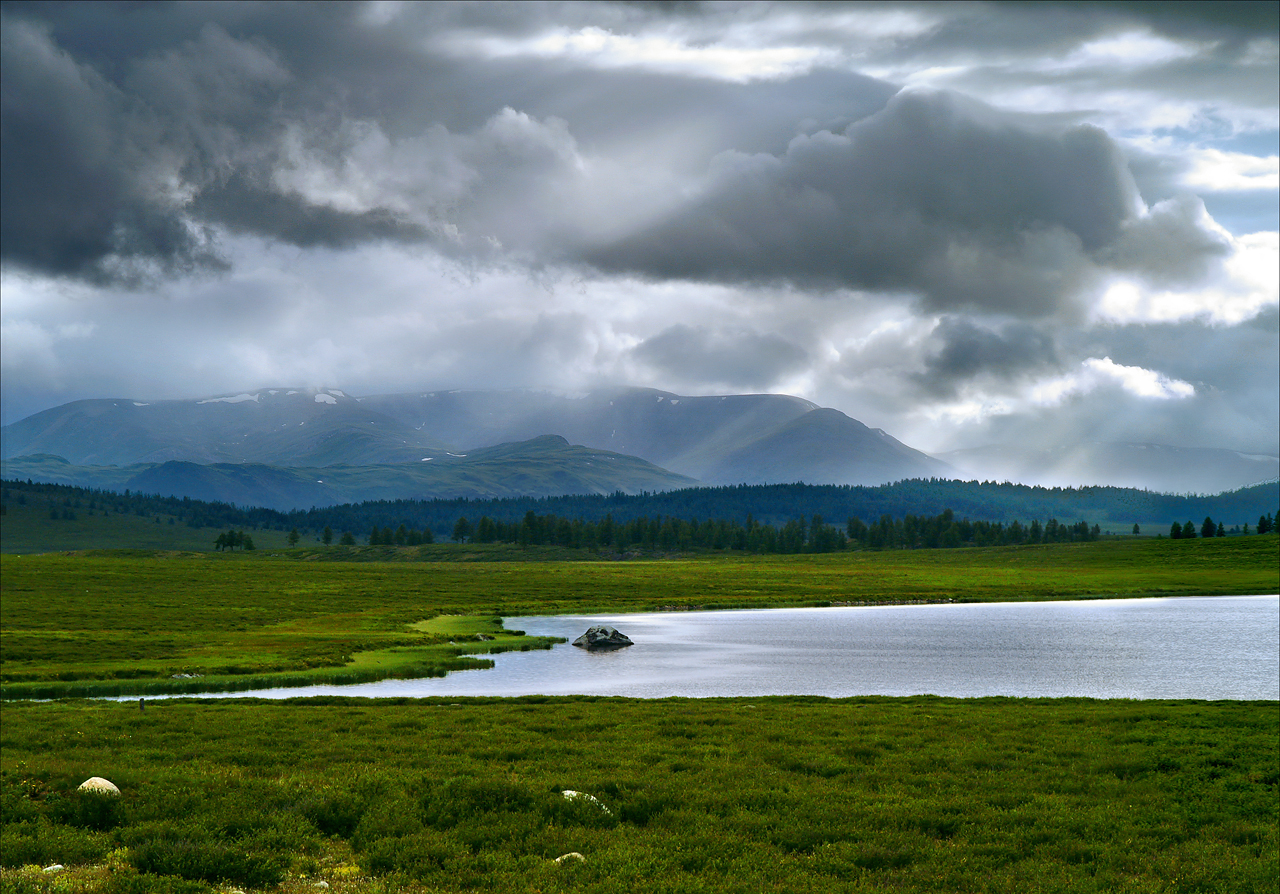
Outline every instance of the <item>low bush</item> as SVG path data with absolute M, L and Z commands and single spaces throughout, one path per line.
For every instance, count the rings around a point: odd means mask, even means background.
M 283 854 L 248 851 L 241 842 L 218 840 L 200 827 L 192 825 L 168 825 L 141 830 L 129 837 L 129 860 L 139 873 L 178 877 L 191 880 L 259 887 L 274 886 L 284 880 L 287 857 Z
M 42 817 L 32 821 L 10 823 L 6 817 L 0 832 L 0 866 L 15 867 L 31 864 L 47 865 L 58 862 L 67 865 L 89 863 L 101 860 L 110 849 L 110 840 L 105 834 L 54 823 Z
M 119 794 L 78 790 L 67 796 L 53 795 L 48 798 L 47 814 L 55 821 L 79 828 L 101 831 L 109 831 L 121 823 L 123 818 L 123 803 Z

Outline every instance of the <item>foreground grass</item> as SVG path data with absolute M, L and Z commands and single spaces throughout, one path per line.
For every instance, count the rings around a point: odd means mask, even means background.
M 1272 891 L 1276 876 L 1280 714 L 1273 703 L 1228 703 L 916 698 L 647 700 L 525 698 L 498 700 L 228 702 L 94 703 L 5 703 L 0 768 L 4 821 L 0 882 L 6 891 L 201 892 L 213 885 L 311 891 L 323 880 L 336 892 L 497 890 L 502 891 Z M 97 774 L 122 788 L 118 800 L 76 795 L 76 785 Z M 563 790 L 586 792 L 597 800 L 565 800 Z M 69 868 L 56 876 L 38 870 L 57 861 Z M 571 851 L 586 859 L 554 862 Z
M 359 682 L 390 676 L 425 676 L 472 664 L 463 654 L 545 646 L 547 642 L 503 632 L 497 620 L 502 615 L 912 601 L 1008 601 L 1172 595 L 1274 593 L 1280 588 L 1277 537 L 1269 536 L 1188 541 L 1157 540 L 1004 548 L 756 557 L 711 556 L 677 560 L 626 562 L 408 562 L 418 552 L 383 547 L 403 561 L 304 561 L 282 554 L 97 554 L 0 556 L 3 596 L 0 605 L 0 696 L 17 698 L 237 690 L 328 682 Z M 460 627 L 422 627 L 418 622 L 444 615 L 470 616 Z

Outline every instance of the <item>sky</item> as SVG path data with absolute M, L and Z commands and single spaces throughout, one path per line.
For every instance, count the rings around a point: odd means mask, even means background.
M 355 395 L 451 389 L 529 388 L 568 393 L 632 384 L 685 394 L 788 392 L 837 409 L 927 452 L 1008 443 L 1044 448 L 1083 441 L 1131 441 L 1280 453 L 1280 195 L 1277 3 L 1088 3 L 125 3 L 0 5 L 0 413 L 5 424 L 76 398 L 197 398 L 271 387 L 336 387 Z

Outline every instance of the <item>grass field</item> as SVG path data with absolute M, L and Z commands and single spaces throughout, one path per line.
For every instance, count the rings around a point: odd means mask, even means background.
M 667 700 L 527 699 L 461 701 L 156 702 L 152 703 L 5 703 L 0 778 L 4 817 L 0 886 L 11 892 L 185 892 L 269 888 L 315 892 L 321 880 L 335 893 L 399 891 L 755 892 L 760 891 L 1255 892 L 1273 890 L 1278 869 L 1277 812 L 1280 715 L 1274 703 L 1096 702 L 1081 700 L 818 699 L 806 698 Z M 76 785 L 96 774 L 120 786 L 118 799 L 76 794 Z M 39 869 L 56 861 L 69 869 L 55 876 Z M 588 793 L 593 798 L 565 799 L 564 790 Z
M 985 549 L 847 553 L 782 557 L 704 557 L 680 560 L 608 562 L 410 561 L 451 552 L 455 559 L 484 554 L 484 547 L 365 548 L 220 554 L 91 554 L 0 557 L 4 599 L 0 601 L 0 694 L 7 698 L 226 690 L 427 675 L 462 665 L 461 653 L 535 647 L 546 643 L 506 635 L 482 642 L 477 635 L 498 635 L 495 619 L 504 615 L 938 600 L 1007 601 L 1164 595 L 1275 593 L 1280 586 L 1276 536 L 1191 541 L 1154 540 Z M 442 614 L 473 617 L 464 633 L 435 632 L 410 626 Z M 365 561 L 306 561 L 317 554 Z
M 34 497 L 23 503 L 12 501 L 5 505 L 5 513 L 0 522 L 0 553 L 24 554 L 83 549 L 90 545 L 102 549 L 212 550 L 220 530 L 215 528 L 192 528 L 171 515 L 159 513 L 144 516 L 106 509 L 107 501 L 95 509 Z M 261 529 L 248 531 L 258 550 L 287 548 L 287 532 Z
M 282 549 L 230 554 L 125 551 L 0 557 L 0 674 L 0 891 L 18 894 L 203 894 L 279 890 L 287 894 L 475 891 L 682 892 L 902 891 L 1241 892 L 1272 890 L 1280 868 L 1280 711 L 1275 702 L 1142 702 L 1071 699 L 805 698 L 627 700 L 614 698 L 233 701 L 23 702 L 30 697 L 247 688 L 442 672 L 486 651 L 546 645 L 500 626 L 507 614 L 942 600 L 981 601 L 1276 592 L 1280 585 L 1275 535 L 1192 541 L 1155 540 L 1010 548 L 606 562 L 548 561 L 555 553 L 479 547 Z M 104 776 L 122 788 L 119 798 L 77 793 L 89 776 Z

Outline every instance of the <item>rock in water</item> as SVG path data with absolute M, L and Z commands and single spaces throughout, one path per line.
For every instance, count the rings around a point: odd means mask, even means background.
M 618 649 L 633 645 L 632 641 L 614 628 L 605 626 L 593 626 L 571 644 L 592 651 Z

